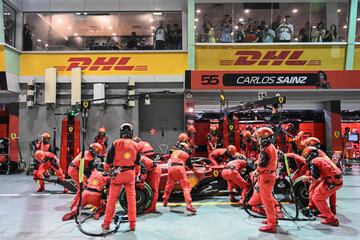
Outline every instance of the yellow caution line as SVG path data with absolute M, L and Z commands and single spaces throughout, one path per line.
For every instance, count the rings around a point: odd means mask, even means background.
M 234 202 L 192 202 L 192 205 L 197 206 L 203 206 L 220 205 L 235 205 L 238 203 Z M 186 203 L 168 203 L 168 206 L 173 207 L 187 206 L 186 205 Z M 162 206 L 162 203 L 157 203 L 157 206 Z

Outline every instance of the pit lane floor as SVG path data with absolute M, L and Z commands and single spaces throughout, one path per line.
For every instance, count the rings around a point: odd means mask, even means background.
M 340 227 L 331 227 L 320 224 L 318 220 L 313 222 L 295 222 L 281 221 L 276 234 L 261 233 L 257 229 L 261 224 L 261 219 L 250 218 L 244 210 L 230 205 L 227 197 L 216 197 L 198 201 L 194 203 L 198 211 L 198 215 L 192 216 L 185 215 L 185 205 L 176 203 L 169 208 L 164 208 L 158 202 L 158 209 L 159 213 L 139 216 L 138 219 L 136 232 L 128 232 L 128 223 L 122 224 L 119 232 L 105 239 L 143 240 L 163 240 L 202 239 L 206 240 L 215 239 L 323 239 L 360 239 L 360 175 L 360 169 L 353 169 L 353 175 L 345 176 L 345 185 L 338 193 L 338 216 L 340 220 Z M 36 186 L 31 176 L 19 175 L 0 175 L 0 240 L 15 239 L 19 240 L 26 239 L 96 239 L 80 233 L 74 221 L 62 222 L 61 217 L 68 210 L 73 194 L 62 194 L 60 187 L 49 184 L 46 187 L 49 192 L 41 193 L 35 193 Z M 102 221 L 96 221 L 92 220 L 84 225 L 84 228 L 93 232 L 101 231 L 100 225 Z

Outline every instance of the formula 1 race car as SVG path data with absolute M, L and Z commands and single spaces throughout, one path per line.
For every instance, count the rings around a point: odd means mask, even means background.
M 200 157 L 192 159 L 193 165 L 200 174 L 195 175 L 193 171 L 187 169 L 187 176 L 192 189 L 191 193 L 192 197 L 203 197 L 221 194 L 221 191 L 227 189 L 226 181 L 221 178 L 221 172 L 224 166 L 209 166 L 208 163 L 210 162 L 207 158 Z M 143 190 L 139 189 L 136 189 L 137 211 L 139 213 L 141 213 L 147 209 L 150 205 L 153 193 L 151 188 L 146 182 Z M 166 161 L 162 161 L 157 163 L 162 169 L 162 173 L 160 181 L 159 190 L 161 196 L 165 188 L 167 178 L 168 170 Z M 120 205 L 127 211 L 127 206 L 125 190 L 123 188 L 119 196 Z M 174 197 L 182 193 L 181 187 L 179 183 L 175 183 L 173 192 L 172 193 Z
M 227 182 L 221 177 L 221 173 L 224 167 L 225 166 L 209 166 L 210 159 L 199 157 L 192 159 L 192 161 L 194 166 L 200 174 L 196 175 L 190 170 L 187 171 L 187 176 L 192 189 L 191 193 L 192 197 L 207 197 L 217 195 L 225 195 L 229 194 L 227 191 Z M 306 207 L 309 201 L 308 190 L 309 184 L 304 182 L 302 177 L 300 177 L 293 182 L 293 188 L 292 188 L 289 180 L 282 173 L 280 168 L 279 175 L 274 187 L 274 193 L 278 196 L 280 201 L 287 201 L 294 202 L 293 196 L 295 196 L 297 204 L 302 208 Z M 137 210 L 138 214 L 144 212 L 150 205 L 153 193 L 151 188 L 146 182 L 144 189 L 136 189 Z M 162 194 L 165 188 L 167 177 L 167 163 L 164 161 L 158 163 L 162 169 L 162 173 L 159 188 L 160 195 Z M 125 191 L 123 188 L 119 196 L 119 200 L 120 204 L 124 210 L 127 210 L 127 204 Z M 180 196 L 182 192 L 180 184 L 176 182 L 173 192 L 173 196 Z

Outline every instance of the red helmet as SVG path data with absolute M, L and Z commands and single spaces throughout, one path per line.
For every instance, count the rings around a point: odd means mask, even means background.
M 245 130 L 243 133 L 243 138 L 246 139 L 251 137 L 252 135 L 250 131 Z
M 101 155 L 103 151 L 103 146 L 102 148 L 101 144 L 97 143 L 92 143 L 90 146 L 90 151 L 94 153 L 96 154 L 94 155 Z
M 187 130 L 190 134 L 195 134 L 196 132 L 196 130 L 194 126 L 192 125 L 190 125 Z
M 99 133 L 101 133 L 105 134 L 106 132 L 106 128 L 102 127 L 101 126 L 98 130 Z
M 240 153 L 238 152 L 237 151 L 234 155 L 235 158 L 237 159 L 241 159 L 246 160 L 246 157 Z
M 250 131 L 250 133 L 253 129 L 252 125 L 248 124 L 247 126 L 246 124 L 245 130 Z
M 180 142 L 186 142 L 184 143 L 188 142 L 189 138 L 187 134 L 185 133 L 181 133 L 180 135 L 179 133 L 178 140 Z
M 272 130 L 268 127 L 262 127 L 258 129 L 257 129 L 255 133 L 255 137 L 259 140 L 259 143 L 264 146 L 265 145 L 270 144 L 273 139 L 274 134 L 273 130 Z
M 233 145 L 228 145 L 226 149 L 227 149 L 228 153 L 232 156 L 234 156 L 236 154 L 237 150 L 235 146 Z
M 319 156 L 319 154 L 318 149 L 312 146 L 309 146 L 305 148 L 302 153 L 302 157 L 304 157 L 307 161 L 311 161 L 314 158 Z
M 35 152 L 34 158 L 39 161 L 43 161 L 45 158 L 45 152 L 41 150 L 39 150 Z
M 190 148 L 188 144 L 184 142 L 181 142 L 179 145 L 179 150 L 184 150 L 182 151 L 189 152 L 190 150 Z
M 319 139 L 315 137 L 310 137 L 308 138 L 303 141 L 302 140 L 302 145 L 304 145 L 304 147 L 310 147 L 308 146 L 319 148 L 321 143 Z

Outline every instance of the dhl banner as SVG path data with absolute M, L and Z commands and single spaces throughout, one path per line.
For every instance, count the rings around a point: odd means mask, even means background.
M 196 70 L 320 70 L 341 70 L 345 69 L 345 55 L 346 49 L 345 45 L 286 45 L 251 45 L 231 45 L 227 46 L 223 45 L 219 46 L 209 45 L 196 45 Z
M 242 90 L 246 89 L 250 90 L 269 89 L 360 89 L 360 70 L 354 70 L 350 71 L 342 70 L 316 71 L 199 71 L 187 71 L 186 76 L 186 89 L 197 90 L 218 90 L 222 89 L 227 90 Z
M 187 69 L 187 53 L 177 52 L 156 53 L 150 52 L 148 53 L 65 53 L 30 53 L 22 54 L 20 58 L 20 76 L 35 76 L 44 75 L 46 68 L 54 67 L 57 68 L 58 76 L 71 75 L 71 68 L 80 67 L 84 75 L 177 75 L 184 74 L 185 69 Z
M 360 45 L 356 45 L 355 48 L 354 62 L 353 69 L 356 70 L 360 70 Z

